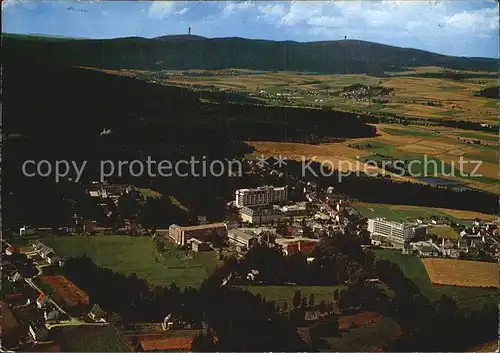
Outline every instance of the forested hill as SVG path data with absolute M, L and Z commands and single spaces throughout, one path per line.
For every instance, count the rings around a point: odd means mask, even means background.
M 386 71 L 400 71 L 408 67 L 427 66 L 438 66 L 450 69 L 490 71 L 496 71 L 499 63 L 498 59 L 454 57 L 413 49 L 403 48 L 356 40 L 349 40 L 314 42 L 305 42 L 257 40 L 240 38 L 207 38 L 191 35 L 174 35 L 148 39 L 135 37 L 101 40 L 66 40 L 59 38 L 52 40 L 46 37 L 5 34 L 1 34 L 4 55 L 16 57 L 23 56 L 34 57 L 41 61 L 54 61 L 65 64 L 106 68 L 167 69 L 207 69 L 238 68 L 275 71 L 300 71 L 324 73 L 366 73 L 372 75 L 381 75 Z

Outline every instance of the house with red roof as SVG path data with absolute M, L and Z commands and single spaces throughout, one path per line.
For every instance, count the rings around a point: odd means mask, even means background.
M 43 308 L 43 306 L 47 303 L 49 298 L 44 294 L 46 293 L 41 292 L 39 296 L 36 301 L 36 303 L 38 308 Z
M 6 248 L 6 255 L 9 255 L 10 256 L 14 254 L 14 253 L 18 253 L 19 251 L 19 249 L 12 245 L 10 245 L 10 246 Z
M 289 255 L 294 254 L 300 252 L 306 254 L 311 253 L 314 248 L 316 244 L 316 242 L 311 242 L 300 240 L 301 241 L 286 243 L 283 247 L 283 251 L 285 255 Z
M 169 337 L 165 338 L 153 337 L 144 337 L 139 341 L 138 351 L 143 352 L 163 352 L 170 351 L 183 352 L 187 352 L 192 351 L 193 337 Z

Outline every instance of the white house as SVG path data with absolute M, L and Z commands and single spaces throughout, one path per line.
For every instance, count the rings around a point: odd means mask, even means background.
M 29 323 L 29 333 L 31 337 L 35 342 L 47 340 L 48 338 L 48 331 L 43 322 L 39 321 L 34 321 Z
M 106 314 L 105 313 L 98 304 L 94 304 L 94 305 L 90 311 L 89 314 L 90 317 L 95 320 L 103 319 L 104 318 Z
M 21 236 L 26 235 L 32 235 L 36 234 L 36 230 L 32 228 L 30 228 L 27 224 L 19 229 L 19 233 Z
M 48 310 L 44 311 L 44 318 L 46 321 L 53 320 L 57 319 L 57 318 L 59 315 L 60 314 L 59 311 L 55 310 Z

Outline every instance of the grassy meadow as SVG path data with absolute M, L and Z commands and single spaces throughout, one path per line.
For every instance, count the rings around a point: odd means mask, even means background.
M 150 237 L 136 237 L 112 235 L 99 235 L 86 237 L 76 236 L 45 236 L 40 240 L 55 250 L 57 254 L 66 257 L 79 257 L 86 256 L 92 259 L 97 265 L 128 275 L 135 273 L 138 277 L 146 279 L 152 285 L 166 286 L 175 282 L 180 288 L 189 286 L 197 288 L 205 278 L 207 278 L 219 263 L 214 252 L 194 253 L 192 258 L 188 257 L 186 252 L 178 249 L 171 243 L 166 242 L 164 252 L 159 256 Z

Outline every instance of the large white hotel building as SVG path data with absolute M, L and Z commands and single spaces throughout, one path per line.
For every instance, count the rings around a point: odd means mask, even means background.
M 389 221 L 382 218 L 376 218 L 372 219 L 368 219 L 368 231 L 373 235 L 383 238 L 387 241 L 391 243 L 403 244 L 413 238 L 422 236 L 426 234 L 427 228 L 426 226 L 414 224 L 406 223 L 401 223 Z
M 237 207 L 252 206 L 262 206 L 275 203 L 281 203 L 287 201 L 288 195 L 288 190 L 287 186 L 282 187 L 266 186 L 256 188 L 252 189 L 240 189 L 236 190 L 235 195 L 235 203 Z

